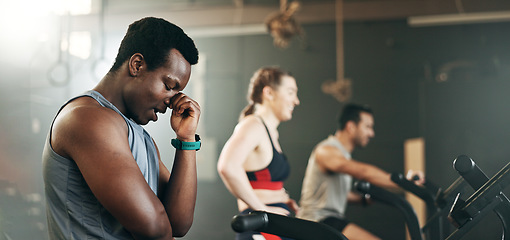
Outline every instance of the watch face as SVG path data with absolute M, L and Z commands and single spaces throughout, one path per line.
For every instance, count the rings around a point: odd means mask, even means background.
M 180 150 L 182 149 L 182 142 L 180 140 L 176 139 L 172 139 L 171 141 L 171 145 L 177 149 Z

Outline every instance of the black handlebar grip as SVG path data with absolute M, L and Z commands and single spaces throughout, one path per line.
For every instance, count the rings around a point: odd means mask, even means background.
M 455 159 L 453 163 L 454 165 L 454 169 L 463 174 L 468 173 L 476 168 L 478 168 L 477 167 L 473 160 L 467 156 L 465 155 L 460 155 Z
M 398 173 L 392 173 L 390 176 L 391 180 L 396 183 L 399 183 L 403 181 L 404 180 L 406 180 L 403 175 L 404 174 Z
M 267 214 L 264 212 L 256 211 L 249 214 L 243 215 L 238 215 L 234 216 L 231 222 L 231 226 L 234 231 L 239 233 L 249 231 L 260 229 L 266 227 L 269 221 L 268 218 Z
M 364 194 L 365 194 L 369 193 L 371 188 L 371 184 L 367 182 L 363 181 L 356 181 L 354 184 L 354 188 L 358 191 Z
M 393 182 L 398 183 L 405 181 L 409 181 L 410 182 L 415 181 L 420 179 L 421 178 L 417 175 L 413 175 L 411 179 L 410 180 L 405 177 L 402 173 L 392 173 L 390 177 Z
M 471 185 L 473 189 L 477 189 L 484 185 L 489 179 L 476 164 L 472 159 L 465 155 L 460 155 L 454 160 L 453 165 L 454 169 Z

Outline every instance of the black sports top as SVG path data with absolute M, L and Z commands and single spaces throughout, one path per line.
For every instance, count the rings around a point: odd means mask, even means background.
M 283 188 L 283 181 L 287 179 L 289 175 L 290 171 L 290 166 L 285 155 L 277 151 L 272 141 L 271 136 L 267 127 L 262 119 L 261 120 L 267 132 L 272 146 L 273 154 L 272 160 L 268 166 L 260 170 L 256 171 L 247 171 L 246 173 L 254 190 L 255 189 L 263 189 L 278 190 Z

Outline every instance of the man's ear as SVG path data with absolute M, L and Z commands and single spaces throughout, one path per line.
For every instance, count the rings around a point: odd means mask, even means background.
M 136 77 L 143 68 L 144 63 L 144 59 L 143 55 L 139 53 L 136 53 L 132 55 L 128 62 L 128 67 L 130 76 L 135 77 Z
M 357 124 L 353 121 L 351 120 L 347 122 L 346 125 L 346 129 L 351 132 L 354 132 L 355 131 L 357 126 L 356 126 Z

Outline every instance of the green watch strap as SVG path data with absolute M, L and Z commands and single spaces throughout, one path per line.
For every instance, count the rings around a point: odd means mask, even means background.
M 200 138 L 198 134 L 195 134 L 195 138 L 196 142 L 186 142 L 176 139 L 172 139 L 171 141 L 171 145 L 177 149 L 180 150 L 199 150 L 201 146 Z

